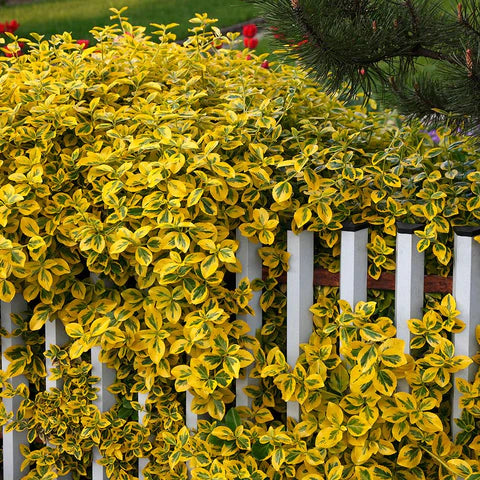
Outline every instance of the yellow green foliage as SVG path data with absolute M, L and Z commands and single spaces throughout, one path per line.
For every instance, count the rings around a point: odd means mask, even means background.
M 464 409 L 458 446 L 450 441 L 443 411 L 452 373 L 467 366 L 472 359 L 456 356 L 449 336 L 461 327 L 452 297 L 445 297 L 420 319 L 410 321 L 416 358 L 406 355 L 389 316 L 379 314 L 373 302 L 350 306 L 325 293 L 312 308 L 316 329 L 296 365 L 288 365 L 284 357 L 285 287 L 277 279 L 288 267 L 284 233 L 287 228 L 319 232 L 318 264 L 338 270 L 340 228 L 344 220 L 369 221 L 374 227 L 370 244 L 371 276 L 395 268 L 392 245 L 396 220 L 425 224 L 420 249 L 429 251 L 429 270 L 447 274 L 451 267 L 452 225 L 475 223 L 480 217 L 480 164 L 472 140 L 440 131 L 440 144 L 435 147 L 418 126 L 400 126 L 394 114 L 376 112 L 361 105 L 349 107 L 320 91 L 301 71 L 289 66 L 260 67 L 262 59 L 231 48 L 212 49 L 212 42 L 232 43 L 235 36 L 223 37 L 204 14 L 192 19 L 191 37 L 181 47 L 167 26 L 158 25 L 152 39 L 142 27 L 133 27 L 117 12 L 118 24 L 93 31 L 98 43 L 84 50 L 66 34 L 27 41 L 28 55 L 0 60 L 0 299 L 8 303 L 17 292 L 29 301 L 29 312 L 14 317 L 26 346 L 16 346 L 6 353 L 12 363 L 2 375 L 2 397 L 19 395 L 24 399 L 15 419 L 0 411 L 8 429 L 26 430 L 30 441 L 44 442 L 22 452 L 31 468 L 25 479 L 53 478 L 71 471 L 75 479 L 83 478 L 97 446 L 110 479 L 135 479 L 136 457 L 149 456 L 145 479 L 187 479 L 187 460 L 193 479 L 368 479 L 478 478 L 480 381 L 459 383 Z M 240 270 L 234 233 L 237 228 L 253 241 L 264 243 L 260 253 L 268 272 L 265 280 L 244 279 L 237 288 L 232 287 L 232 275 Z M 117 373 L 110 390 L 119 400 L 108 413 L 94 408 L 96 378 L 91 376 L 88 351 L 100 346 L 102 361 Z M 63 388 L 42 392 L 45 376 L 42 329 L 47 321 L 63 322 L 70 341 L 47 351 L 55 366 L 52 376 L 63 380 Z M 253 407 L 233 409 L 233 381 L 252 363 L 258 385 L 248 388 Z M 264 326 L 256 338 L 239 315 L 247 314 L 253 290 L 263 288 Z M 192 393 L 194 413 L 209 415 L 193 434 L 186 429 L 184 419 L 185 391 Z M 302 408 L 302 421 L 284 423 L 285 401 L 298 401 Z M 148 393 L 145 422 L 138 423 L 136 393 Z M 33 389 L 11 387 L 7 378 L 25 374 Z M 398 380 L 406 378 L 412 388 L 410 393 L 396 391 Z

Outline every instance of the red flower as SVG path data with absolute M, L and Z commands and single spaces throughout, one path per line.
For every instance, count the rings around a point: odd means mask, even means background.
M 257 33 L 257 28 L 255 24 L 248 24 L 243 26 L 242 32 L 245 37 L 250 38 L 254 37 Z
M 0 23 L 0 33 L 4 33 L 5 31 L 5 25 L 4 23 Z
M 251 38 L 246 37 L 245 39 L 244 37 L 244 45 L 245 47 L 250 49 L 254 49 L 257 47 L 258 43 L 258 39 L 253 37 Z
M 308 39 L 305 39 L 301 41 L 296 44 L 296 47 L 300 47 L 300 46 L 305 44 L 308 43 Z
M 22 49 L 25 45 L 24 42 L 18 42 L 18 50 L 14 51 L 15 47 L 15 45 L 14 44 L 8 45 L 5 47 L 4 55 L 9 58 L 14 57 L 18 57 L 22 55 L 23 55 Z M 9 48 L 13 46 L 13 49 Z
M 252 56 L 248 54 L 246 57 L 246 60 L 252 60 L 253 57 Z
M 81 40 L 77 40 L 76 43 L 82 46 L 83 50 L 84 49 L 88 47 L 90 42 L 86 39 L 79 39 Z
M 264 60 L 261 65 L 262 68 L 269 69 L 269 64 L 268 60 Z
M 13 33 L 18 29 L 19 25 L 19 24 L 16 20 L 12 20 L 8 22 L 6 22 L 5 27 L 5 32 L 8 32 Z

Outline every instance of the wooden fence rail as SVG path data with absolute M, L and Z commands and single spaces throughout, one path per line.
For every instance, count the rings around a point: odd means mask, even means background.
M 419 225 L 399 225 L 396 241 L 396 266 L 395 277 L 388 280 L 387 285 L 395 288 L 395 322 L 397 329 L 397 337 L 405 341 L 408 353 L 410 338 L 407 322 L 409 318 L 421 318 L 425 292 L 440 286 L 436 291 L 443 293 L 451 290 L 456 300 L 461 319 L 467 327 L 453 338 L 456 354 L 472 357 L 476 352 L 475 328 L 480 322 L 480 245 L 472 238 L 480 233 L 480 228 L 457 229 L 454 238 L 454 261 L 453 278 L 442 281 L 424 275 L 424 254 L 417 251 L 418 238 L 413 233 Z M 360 301 L 366 301 L 369 284 L 367 272 L 368 257 L 367 253 L 368 229 L 366 225 L 352 225 L 343 228 L 341 236 L 340 274 L 333 277 L 326 271 L 314 271 L 314 232 L 303 232 L 298 235 L 288 231 L 287 238 L 287 249 L 291 256 L 286 280 L 287 286 L 287 362 L 294 365 L 300 353 L 300 344 L 307 343 L 313 328 L 312 315 L 309 310 L 314 301 L 314 285 L 339 285 L 341 297 L 353 306 Z M 27 443 L 25 432 L 7 432 L 3 430 L 3 479 L 20 480 L 25 473 L 20 471 L 22 461 L 19 446 Z M 262 277 L 262 262 L 258 254 L 259 247 L 237 233 L 239 244 L 238 257 L 242 265 L 242 272 L 237 274 L 237 285 L 245 276 L 251 280 Z M 107 411 L 115 402 L 114 396 L 107 391 L 108 386 L 115 381 L 115 374 L 99 361 L 100 350 L 97 346 L 91 350 L 92 374 L 100 377 L 99 392 L 95 405 L 102 411 Z M 1 303 L 1 326 L 9 333 L 16 328 L 10 314 L 25 311 L 27 304 L 18 294 L 11 303 Z M 54 344 L 63 345 L 68 340 L 61 322 L 47 322 L 45 329 L 45 350 Z M 249 325 L 253 334 L 262 327 L 262 312 L 260 306 L 261 292 L 255 292 L 250 304 L 256 314 L 242 317 Z M 244 392 L 244 388 L 259 381 L 248 377 L 248 371 L 245 377 L 236 381 L 236 406 L 250 406 L 251 402 Z M 191 429 L 197 429 L 197 416 L 190 411 L 192 396 L 187 392 L 185 423 Z M 103 467 L 94 462 L 92 468 L 92 480 L 103 480 L 108 478 Z M 2 399 L 7 411 L 16 412 L 20 403 L 20 397 Z M 296 402 L 287 402 L 287 415 L 300 420 L 300 408 Z M 454 374 L 453 382 L 458 377 L 473 381 L 475 366 Z M 460 416 L 458 393 L 455 389 L 452 398 L 452 419 Z M 22 340 L 18 337 L 2 337 L 2 351 Z M 61 380 L 51 380 L 47 377 L 46 388 L 61 388 Z M 17 376 L 10 381 L 14 387 L 27 381 L 24 376 Z M 141 471 L 149 460 L 142 457 L 139 461 L 139 479 L 143 478 Z M 139 394 L 138 400 L 144 407 L 147 401 L 147 394 Z M 2 370 L 8 369 L 8 360 L 2 355 Z M 47 375 L 52 370 L 51 362 L 47 359 L 46 363 Z M 143 422 L 145 411 L 140 411 L 138 421 Z M 398 389 L 408 390 L 406 383 L 400 383 Z M 452 422 L 453 436 L 458 431 L 456 424 Z M 94 454 L 94 460 L 99 459 L 100 454 L 97 450 Z

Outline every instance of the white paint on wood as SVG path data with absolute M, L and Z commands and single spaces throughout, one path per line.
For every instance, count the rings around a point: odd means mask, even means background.
M 287 274 L 287 361 L 293 368 L 301 352 L 300 344 L 307 343 L 313 330 L 313 323 L 312 314 L 309 310 L 314 300 L 313 280 L 314 268 L 314 233 L 305 231 L 297 235 L 288 230 L 287 235 L 287 250 L 290 254 L 289 267 Z M 298 421 L 300 420 L 300 405 L 296 402 L 287 402 L 287 416 L 291 417 Z
M 191 431 L 196 431 L 198 423 L 198 416 L 194 413 L 193 413 L 191 408 L 193 399 L 193 394 L 186 390 L 186 394 L 185 417 L 185 424 L 187 428 Z
M 424 253 L 417 250 L 417 245 L 420 239 L 412 233 L 397 233 L 396 246 L 395 302 L 395 323 L 397 331 L 397 338 L 404 340 L 405 344 L 405 352 L 410 354 L 410 332 L 408 326 L 408 320 L 415 318 L 421 319 L 423 315 L 424 291 Z M 409 391 L 408 384 L 405 379 L 400 379 L 397 390 L 407 392 Z
M 97 394 L 97 398 L 92 402 L 102 413 L 108 411 L 115 403 L 115 396 L 107 390 L 108 386 L 115 382 L 116 372 L 108 367 L 100 361 L 99 357 L 101 349 L 101 346 L 94 346 L 91 350 L 92 376 L 97 376 L 101 379 L 96 386 L 98 389 Z M 108 480 L 105 469 L 102 465 L 99 465 L 97 461 L 102 458 L 98 448 L 94 448 L 93 452 L 92 475 L 92 480 Z
M 55 321 L 47 321 L 45 325 L 45 349 L 46 351 L 50 349 L 52 345 L 56 345 L 62 347 L 68 342 L 69 338 L 65 331 L 65 328 L 60 319 Z M 46 380 L 46 389 L 47 391 L 52 388 L 63 389 L 63 379 L 58 379 L 52 380 L 50 378 L 53 366 L 51 358 L 46 357 L 46 371 L 47 375 Z
M 453 295 L 456 301 L 456 307 L 460 312 L 459 317 L 466 325 L 463 331 L 454 335 L 453 339 L 455 350 L 455 355 L 464 355 L 470 357 L 477 353 L 478 347 L 475 334 L 476 326 L 480 324 L 480 246 L 472 237 L 455 234 L 454 241 Z M 453 419 L 461 417 L 461 410 L 459 406 L 460 393 L 455 387 L 455 378 L 462 378 L 470 382 L 474 380 L 476 365 L 472 364 L 468 368 L 454 374 L 452 381 L 453 386 L 452 405 L 452 432 L 454 436 L 459 433 L 459 429 Z
M 354 310 L 358 301 L 367 301 L 367 272 L 368 258 L 367 254 L 368 228 L 364 228 L 356 231 L 341 231 L 341 238 L 340 277 L 340 298 L 348 302 Z
M 138 419 L 139 423 L 143 425 L 146 413 L 146 405 L 148 394 L 146 393 L 138 393 L 138 401 L 143 408 L 138 413 Z M 138 480 L 144 480 L 145 477 L 142 471 L 148 463 L 148 458 L 138 458 Z
M 107 390 L 108 387 L 115 382 L 116 376 L 116 371 L 106 366 L 99 358 L 101 351 L 101 346 L 94 346 L 91 350 L 92 376 L 96 376 L 100 377 L 100 381 L 96 386 L 97 390 L 97 398 L 92 402 L 102 413 L 108 411 L 115 403 L 115 395 Z
M 236 285 L 238 286 L 241 280 L 247 277 L 251 282 L 255 279 L 262 279 L 262 261 L 258 254 L 261 244 L 254 244 L 247 238 L 241 235 L 237 229 L 237 239 L 239 243 L 239 248 L 236 255 L 242 266 L 242 271 L 236 274 Z M 252 298 L 249 303 L 250 307 L 254 310 L 255 315 L 239 315 L 237 318 L 244 320 L 250 327 L 250 334 L 254 336 L 262 327 L 262 311 L 260 304 L 261 291 L 255 291 Z M 243 406 L 252 407 L 252 399 L 248 397 L 244 391 L 245 387 L 258 384 L 258 379 L 254 379 L 249 377 L 251 370 L 254 367 L 250 366 L 245 369 L 245 377 L 236 380 L 236 406 Z
M 21 473 L 20 466 L 24 459 L 20 452 L 20 444 L 28 445 L 26 437 L 26 432 L 20 432 L 14 431 L 6 432 L 3 426 L 3 479 L 19 480 L 26 472 Z M 27 309 L 27 305 L 22 296 L 17 294 L 10 303 L 1 302 L 1 326 L 9 332 L 13 332 L 18 326 L 13 322 L 10 315 L 13 313 L 21 313 Z M 15 397 L 2 399 L 7 412 L 13 412 L 15 415 L 22 401 L 22 397 L 16 396 Z M 1 340 L 2 352 L 11 346 L 24 343 L 20 337 L 6 337 L 2 336 Z M 11 385 L 15 388 L 22 384 L 29 385 L 24 375 L 20 375 L 10 379 Z M 6 371 L 10 362 L 2 354 L 2 369 Z
M 115 382 L 116 376 L 115 370 L 108 368 L 105 364 L 101 362 L 99 358 L 101 350 L 101 346 L 94 346 L 91 350 L 92 376 L 96 376 L 100 378 L 100 380 L 96 387 L 98 389 L 97 394 L 97 398 L 92 402 L 102 413 L 108 411 L 115 403 L 115 396 L 107 390 L 108 386 Z M 98 464 L 98 462 L 102 457 L 97 447 L 93 451 L 92 476 L 92 480 L 108 480 L 104 466 Z M 91 274 L 91 277 L 94 282 L 97 282 L 99 278 L 97 274 Z M 104 282 L 107 284 L 108 280 Z

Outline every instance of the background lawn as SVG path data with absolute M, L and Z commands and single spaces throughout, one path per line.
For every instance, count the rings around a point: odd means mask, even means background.
M 142 25 L 148 27 L 150 23 L 162 23 L 166 24 L 175 22 L 181 25 L 174 30 L 180 40 L 188 36 L 187 29 L 192 25 L 187 22 L 194 14 L 207 12 L 211 18 L 219 18 L 218 27 L 227 26 L 248 20 L 256 16 L 256 12 L 252 7 L 241 0 L 45 0 L 31 3 L 0 7 L 0 23 L 14 19 L 20 23 L 20 27 L 15 34 L 25 36 L 32 31 L 49 37 L 53 34 L 70 31 L 75 39 L 93 39 L 88 32 L 92 27 L 111 24 L 109 7 L 120 8 L 124 6 L 130 7 L 124 15 L 128 17 L 130 22 L 135 25 Z

